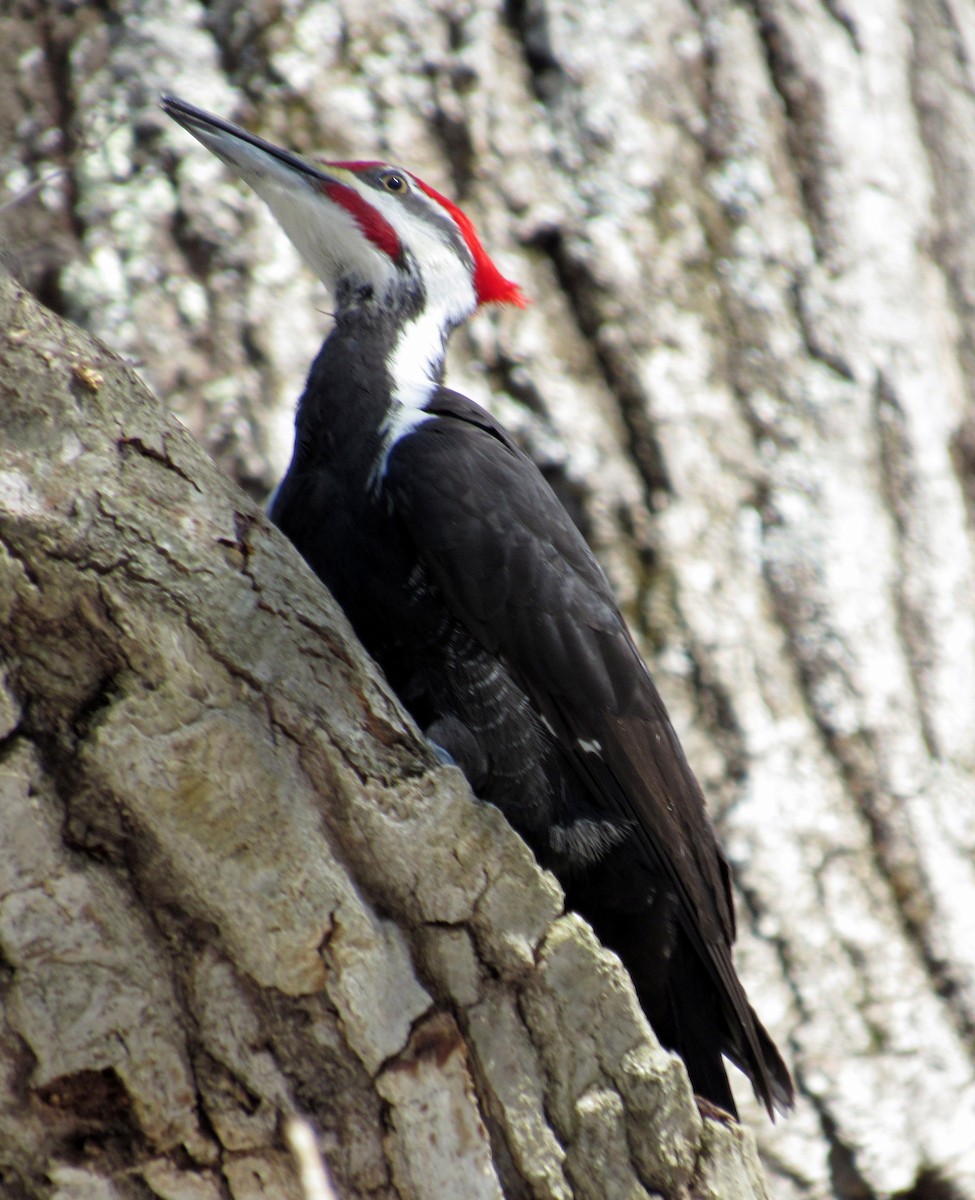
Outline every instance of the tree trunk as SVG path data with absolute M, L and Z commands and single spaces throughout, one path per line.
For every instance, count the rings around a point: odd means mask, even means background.
M 652 1040 L 622 969 L 577 918 L 561 915 L 561 896 L 494 808 L 473 803 L 458 771 L 441 768 L 406 722 L 329 597 L 281 536 L 113 356 L 3 281 L 0 302 L 2 389 L 0 620 L 4 661 L 0 942 L 5 970 L 0 1179 L 8 1196 L 58 1196 L 277 1197 L 296 1195 L 292 1169 L 280 1150 L 279 1118 L 299 1107 L 317 1121 L 344 1196 L 437 1197 L 766 1195 L 750 1138 L 699 1117 L 683 1069 Z
M 455 342 L 448 379 L 509 423 L 547 472 L 608 568 L 707 793 L 739 883 L 739 970 L 754 1003 L 795 1069 L 801 1100 L 794 1117 L 773 1127 L 741 1096 L 778 1198 L 975 1197 L 975 412 L 970 377 L 975 355 L 975 19 L 963 3 L 851 4 L 509 0 L 508 6 L 415 0 L 137 5 L 111 0 L 95 8 L 27 4 L 0 17 L 0 138 L 9 204 L 0 215 L 9 258 L 34 293 L 132 359 L 228 474 L 261 499 L 288 459 L 291 408 L 327 323 L 328 302 L 255 199 L 154 107 L 165 88 L 277 140 L 339 158 L 393 158 L 465 203 L 495 259 L 535 300 L 527 313 L 482 314 Z M 533 1195 L 740 1194 L 707 1174 L 722 1163 L 746 1184 L 748 1138 L 698 1120 L 680 1071 L 652 1045 L 626 986 L 501 820 L 429 759 L 325 597 L 267 524 L 108 358 L 9 294 L 2 319 L 0 439 L 5 674 L 2 895 L 0 1194 L 287 1196 L 292 1172 L 275 1123 L 293 1106 L 315 1117 L 343 1195 Z

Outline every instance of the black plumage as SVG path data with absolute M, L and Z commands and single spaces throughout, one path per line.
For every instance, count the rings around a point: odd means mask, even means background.
M 355 320 L 341 313 L 338 326 L 316 360 L 297 414 L 297 451 L 270 514 L 332 591 L 420 726 L 465 769 L 479 796 L 496 804 L 565 886 L 569 906 L 580 912 L 629 968 L 644 1008 L 662 1042 L 682 1055 L 696 1091 L 732 1114 L 736 1110 L 720 1058 L 724 1053 L 746 1072 L 766 1105 L 789 1106 L 792 1091 L 785 1066 L 747 1001 L 730 958 L 735 933 L 730 876 L 700 792 L 649 672 L 630 637 L 602 572 L 580 534 L 535 466 L 489 414 L 459 394 L 438 387 L 425 407 L 433 418 L 392 447 L 379 493 L 369 486 L 378 444 L 364 398 L 345 395 L 350 380 L 366 377 L 368 363 L 381 362 L 373 330 L 357 331 Z
M 309 164 L 181 101 L 166 100 L 166 109 L 253 185 L 337 295 L 336 323 L 313 365 L 297 411 L 294 457 L 269 513 L 333 593 L 420 727 L 465 771 L 478 797 L 496 804 L 563 884 L 569 905 L 582 914 L 629 968 L 643 1007 L 662 1042 L 683 1056 L 696 1092 L 727 1111 L 736 1111 L 721 1056 L 739 1065 L 768 1109 L 790 1107 L 793 1093 L 788 1071 L 746 998 L 731 959 L 735 930 L 730 874 L 698 787 L 654 683 L 622 619 L 605 576 L 578 531 L 535 466 L 487 411 L 442 385 L 443 350 L 451 329 L 484 300 L 518 300 L 455 208 L 409 174 L 382 164 Z M 322 226 L 311 243 L 302 223 L 321 210 Z

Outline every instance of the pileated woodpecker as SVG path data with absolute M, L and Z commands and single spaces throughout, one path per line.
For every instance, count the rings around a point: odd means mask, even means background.
M 493 265 L 467 217 L 451 202 L 403 168 L 379 162 L 309 162 L 178 98 L 163 97 L 163 109 L 254 188 L 336 300 L 335 324 L 312 366 L 297 412 L 294 456 L 269 513 L 346 610 L 358 635 L 428 738 L 464 771 L 478 797 L 495 804 L 560 880 L 569 903 L 623 959 L 660 1042 L 682 1055 L 696 1093 L 733 1115 L 736 1111 L 721 1056 L 741 1067 L 769 1112 L 791 1108 L 794 1086 L 777 1050 L 748 1002 L 731 960 L 735 930 L 730 870 L 717 842 L 704 801 L 652 679 L 624 623 L 602 569 L 538 470 L 496 419 L 442 383 L 446 345 L 451 332 L 486 302 L 525 304 L 520 290 Z

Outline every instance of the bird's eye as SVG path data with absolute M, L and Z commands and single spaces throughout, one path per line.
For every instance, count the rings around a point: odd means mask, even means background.
M 381 182 L 385 189 L 394 193 L 404 193 L 407 189 L 407 183 L 404 177 L 400 173 L 394 172 L 388 172 L 381 177 Z

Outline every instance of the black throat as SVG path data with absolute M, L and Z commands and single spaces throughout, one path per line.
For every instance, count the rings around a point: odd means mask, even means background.
M 351 292 L 348 288 L 338 290 L 339 305 L 334 327 L 313 362 L 295 417 L 296 435 L 294 457 L 288 473 L 321 467 L 368 474 L 382 439 L 382 432 L 400 402 L 397 397 L 404 382 L 393 377 L 397 360 L 410 356 L 404 343 L 419 331 L 418 322 L 422 312 L 422 295 L 409 291 L 394 307 L 377 302 L 370 291 Z M 431 388 L 443 374 L 443 350 L 440 346 L 438 361 L 432 362 Z M 419 358 L 424 350 L 418 347 L 411 357 Z
M 295 446 L 291 464 L 269 507 L 269 515 L 293 543 L 350 617 L 361 641 L 386 670 L 395 689 L 400 691 L 395 648 L 404 631 L 398 627 L 413 592 L 417 566 L 417 550 L 381 491 L 381 468 L 397 418 L 410 415 L 397 397 L 403 393 L 415 404 L 436 393 L 443 366 L 442 343 L 437 339 L 432 346 L 434 378 L 417 383 L 394 379 L 396 362 L 429 362 L 429 346 L 404 348 L 404 340 L 417 333 L 423 335 L 421 296 L 408 292 L 393 305 L 360 291 L 340 291 L 336 324 L 315 358 L 297 409 Z

